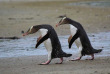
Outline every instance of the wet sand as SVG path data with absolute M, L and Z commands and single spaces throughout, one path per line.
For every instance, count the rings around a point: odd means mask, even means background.
M 69 35 L 69 26 L 67 25 L 56 28 L 55 25 L 61 19 L 57 18 L 59 15 L 63 15 L 65 14 L 69 17 L 81 23 L 84 27 L 88 34 L 89 33 L 110 32 L 110 7 L 99 7 L 81 6 L 71 6 L 67 4 L 73 2 L 79 2 L 83 0 L 76 0 L 74 1 L 66 1 L 50 2 L 52 1 L 47 2 L 41 1 L 43 2 L 0 2 L 0 37 L 5 37 L 14 36 L 23 37 L 21 36 L 21 32 L 22 30 L 26 31 L 30 26 L 40 24 L 49 24 L 53 26 L 59 35 Z M 75 62 L 66 61 L 71 58 L 69 58 L 64 60 L 64 64 L 59 65 L 54 63 L 59 62 L 59 59 L 54 59 L 50 64 L 45 66 L 39 65 L 38 64 L 42 62 L 47 60 L 47 57 L 45 56 L 27 56 L 25 57 L 18 57 L 4 58 L 0 58 L 0 74 L 110 74 L 110 57 L 98 57 L 94 59 L 96 60 L 91 61 L 82 59 L 81 61 L 73 61 Z M 85 1 L 89 1 L 91 0 L 87 0 Z M 72 55 L 75 56 L 77 55 Z M 95 1 L 97 0 L 93 0 Z

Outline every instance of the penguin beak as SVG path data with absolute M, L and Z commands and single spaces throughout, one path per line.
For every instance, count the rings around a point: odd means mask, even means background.
M 61 24 L 62 26 L 62 21 L 61 19 L 57 25 L 56 23 L 56 27 L 60 26 Z
M 26 33 L 23 33 L 23 37 L 24 36 L 28 35 L 27 31 Z
M 60 23 L 59 23 L 55 25 L 57 26 L 56 27 L 60 26 Z
M 58 25 L 60 24 L 56 24 L 56 27 L 60 26 Z

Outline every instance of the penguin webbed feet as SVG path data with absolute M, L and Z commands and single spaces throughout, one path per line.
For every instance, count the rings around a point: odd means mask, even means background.
M 79 58 L 68 60 L 71 61 L 78 61 L 83 57 L 82 56 L 78 57 Z
M 54 63 L 57 64 L 62 64 L 63 62 L 63 57 L 59 59 L 62 61 L 59 63 Z
M 68 61 L 78 61 L 82 58 L 75 58 L 77 59 L 72 59 Z
M 47 65 L 52 61 L 50 60 L 46 61 L 45 63 L 37 64 L 40 65 Z M 63 62 L 63 57 L 59 59 L 62 61 L 59 63 L 54 63 L 57 64 L 62 64 Z
M 92 59 L 91 57 L 91 59 L 85 59 L 88 60 L 94 60 L 94 54 L 91 54 Z
M 37 64 L 40 65 L 47 65 L 52 61 L 50 60 L 46 61 L 45 63 Z
M 78 58 L 69 60 L 70 61 L 77 61 L 81 59 L 83 57 L 81 56 L 79 57 Z M 91 57 L 91 59 L 85 59 L 88 60 L 94 60 L 94 54 L 91 54 L 92 59 Z

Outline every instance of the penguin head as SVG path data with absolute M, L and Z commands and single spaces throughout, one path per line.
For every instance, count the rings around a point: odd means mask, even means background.
M 65 16 L 60 16 L 57 18 L 61 18 L 61 19 L 57 25 L 56 23 L 56 27 L 64 24 L 69 24 L 68 18 Z
M 23 36 L 25 36 L 29 34 L 32 34 L 38 31 L 40 29 L 36 28 L 34 27 L 36 26 L 31 26 L 28 30 L 27 32 L 23 33 Z

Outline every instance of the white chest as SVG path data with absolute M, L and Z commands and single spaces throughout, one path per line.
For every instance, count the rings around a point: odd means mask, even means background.
M 48 39 L 44 41 L 44 44 L 47 50 L 48 54 L 48 60 L 51 60 L 52 46 L 52 44 L 50 38 L 48 38 Z M 47 29 L 41 29 L 39 30 L 42 37 L 46 35 L 48 31 Z
M 74 36 L 76 33 L 78 29 L 74 26 L 70 24 L 70 31 L 72 36 Z M 82 46 L 80 39 L 81 38 L 77 38 L 75 41 L 75 43 L 79 49 L 80 46 L 81 48 Z
M 74 26 L 70 24 L 70 31 L 72 36 L 74 36 L 76 34 L 77 30 L 78 29 Z
M 51 51 L 52 51 L 52 46 L 50 38 L 48 38 L 48 39 L 44 41 L 44 44 L 48 52 Z M 46 35 L 48 31 L 47 29 L 41 29 L 39 30 L 42 37 Z
M 41 29 L 39 30 L 41 35 L 41 36 L 45 36 L 47 34 L 48 30 L 46 29 Z

